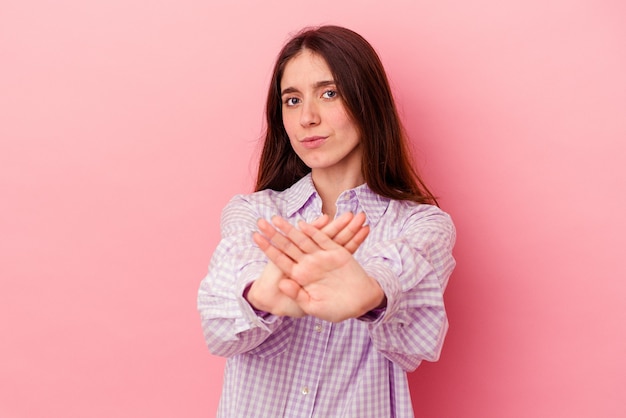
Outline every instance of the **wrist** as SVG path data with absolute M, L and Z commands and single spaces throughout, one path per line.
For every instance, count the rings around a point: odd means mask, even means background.
M 368 298 L 369 302 L 364 307 L 364 311 L 363 315 L 367 315 L 375 311 L 384 311 L 387 305 L 387 299 L 385 294 L 382 288 L 378 282 L 374 279 L 370 277 L 371 285 L 371 298 Z
M 387 299 L 385 294 L 383 292 L 382 297 L 382 298 L 379 304 L 374 308 L 375 310 L 380 309 L 385 309 L 387 305 Z
M 243 295 L 243 297 L 254 310 L 260 310 L 254 297 L 254 293 L 250 291 L 252 291 L 253 286 L 255 282 L 254 281 L 250 283 L 244 288 Z
M 386 310 L 387 304 L 387 299 L 384 293 L 381 288 L 382 297 L 379 299 L 379 303 L 374 307 L 365 312 L 365 313 L 357 318 L 362 321 L 369 322 L 374 322 L 378 320 L 382 316 Z
M 373 303 L 369 310 L 378 309 L 384 309 L 387 304 L 387 299 L 385 294 L 382 288 L 376 279 L 369 277 L 373 284 L 372 286 L 376 295 L 373 299 Z
M 252 282 L 246 286 L 244 290 L 242 295 L 244 299 L 250 306 L 257 316 L 264 318 L 271 314 L 269 312 L 258 307 L 257 303 L 250 296 L 250 292 L 255 282 Z

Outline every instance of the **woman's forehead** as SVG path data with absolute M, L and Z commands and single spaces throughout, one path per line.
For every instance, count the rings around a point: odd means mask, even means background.
M 333 80 L 332 72 L 326 61 L 322 56 L 307 49 L 304 49 L 286 63 L 281 80 L 281 89 L 288 87 L 294 87 L 299 84 L 302 87 L 309 85 L 314 85 L 322 81 L 326 82 Z

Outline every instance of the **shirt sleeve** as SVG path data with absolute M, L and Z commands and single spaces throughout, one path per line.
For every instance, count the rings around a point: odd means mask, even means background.
M 256 312 L 244 298 L 243 294 L 246 287 L 260 276 L 267 262 L 266 257 L 252 240 L 252 233 L 257 230 L 256 222 L 261 216 L 243 196 L 235 196 L 222 211 L 221 226 L 222 238 L 212 256 L 207 274 L 200 284 L 197 303 L 201 318 L 204 337 L 210 351 L 216 355 L 229 357 L 246 352 L 263 356 L 274 354 L 285 349 L 289 338 L 289 318 Z
M 389 359 L 407 371 L 411 371 L 418 367 L 422 360 L 435 361 L 439 358 L 444 338 L 448 328 L 448 323 L 443 300 L 443 293 L 455 264 L 452 252 L 456 236 L 454 225 L 448 215 L 435 207 L 429 207 L 426 214 L 417 212 L 408 217 L 397 237 L 373 245 L 365 250 L 362 265 L 367 273 L 379 282 L 387 298 L 387 306 L 383 313 L 368 325 L 371 338 L 375 348 Z

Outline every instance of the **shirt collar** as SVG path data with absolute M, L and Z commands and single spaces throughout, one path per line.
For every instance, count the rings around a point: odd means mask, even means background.
M 318 195 L 312 180 L 311 173 L 309 173 L 302 178 L 285 191 L 285 196 L 287 200 L 287 216 L 291 217 L 307 203 L 313 195 Z
M 372 226 L 376 225 L 387 209 L 388 206 L 391 199 L 380 195 L 372 191 L 366 183 L 346 192 L 351 193 L 352 196 L 355 196 L 359 204 L 366 216 L 367 223 Z
M 379 195 L 372 191 L 367 184 L 363 184 L 353 189 L 344 191 L 340 197 L 347 195 L 351 199 L 356 199 L 366 216 L 368 225 L 376 225 L 385 212 L 389 204 L 390 199 Z M 310 172 L 284 192 L 287 200 L 287 216 L 291 216 L 304 207 L 313 196 L 317 196 L 317 192 L 313 183 L 311 173 Z

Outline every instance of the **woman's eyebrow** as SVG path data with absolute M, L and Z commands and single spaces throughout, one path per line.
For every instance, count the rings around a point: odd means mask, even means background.
M 316 88 L 323 87 L 331 85 L 335 85 L 335 81 L 333 80 L 323 80 L 325 81 L 321 81 L 314 84 Z
M 317 89 L 321 87 L 327 87 L 325 86 L 335 85 L 335 81 L 333 80 L 324 80 L 315 83 L 313 88 Z M 300 91 L 294 87 L 286 87 L 286 88 L 282 90 L 281 95 L 282 96 L 286 94 L 298 93 Z
M 282 96 L 286 94 L 296 93 L 300 91 L 293 87 L 288 87 L 283 90 L 282 89 L 281 96 Z

